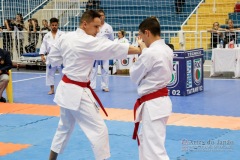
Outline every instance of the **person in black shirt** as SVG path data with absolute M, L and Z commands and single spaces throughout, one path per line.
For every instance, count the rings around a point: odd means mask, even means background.
M 1 102 L 6 103 L 6 99 L 3 97 L 2 96 L 3 92 L 6 88 L 8 84 L 9 80 L 8 72 L 12 67 L 12 63 L 11 59 L 10 54 L 9 52 L 4 50 L 0 48 L 0 104 Z
M 34 18 L 33 18 L 28 21 L 29 22 L 28 33 L 29 31 L 28 40 L 29 43 L 26 47 L 25 45 L 25 49 L 27 53 L 31 53 L 36 52 L 36 48 L 38 41 L 39 37 L 39 33 L 36 32 L 40 31 L 40 26 L 38 24 L 38 20 Z
M 220 32 L 225 30 L 219 27 L 219 23 L 218 22 L 214 22 L 213 25 L 212 29 L 207 31 L 210 32 L 211 32 L 211 46 L 212 48 L 216 48 L 217 47 L 217 43 L 218 45 L 222 39 L 223 41 L 223 32 Z
M 16 49 L 19 56 L 21 56 L 22 55 L 24 51 L 23 52 L 23 47 L 24 37 L 23 32 L 20 32 L 24 30 L 22 29 L 25 29 L 23 18 L 21 13 L 18 13 L 16 16 L 16 21 L 13 21 L 14 29 L 15 33 L 16 31 L 15 37 Z
M 96 10 L 100 9 L 100 0 L 88 0 L 88 1 L 86 5 L 86 10 Z
M 237 44 L 237 38 L 238 32 L 235 31 L 239 30 L 239 28 L 235 26 L 234 25 L 233 20 L 229 19 L 228 22 L 228 26 L 226 27 L 225 38 L 225 42 L 227 45 L 230 41 L 234 41 L 235 44 Z
M 182 12 L 183 11 L 183 7 L 185 3 L 185 0 L 175 0 L 175 5 L 176 13 L 178 14 Z
M 4 21 L 4 27 L 3 25 L 0 29 L 0 31 L 6 31 L 2 33 L 3 37 L 3 49 L 10 52 L 11 58 L 12 60 L 13 56 L 13 45 L 12 34 L 13 33 L 9 32 L 14 30 L 14 26 L 13 25 L 12 20 L 8 19 Z
M 41 33 L 42 31 L 41 36 L 42 36 L 41 41 L 43 41 L 43 39 L 46 33 L 50 31 L 51 31 L 50 26 L 49 28 L 48 21 L 45 19 L 43 19 L 42 22 L 43 27 L 41 29 Z

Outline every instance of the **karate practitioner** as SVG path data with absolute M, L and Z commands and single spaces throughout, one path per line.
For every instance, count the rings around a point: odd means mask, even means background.
M 96 87 L 96 82 L 98 70 L 98 65 L 102 66 L 101 67 L 101 87 L 102 91 L 109 92 L 109 74 L 108 76 L 109 68 L 109 60 L 98 60 L 94 62 L 93 68 L 92 70 L 90 79 L 91 83 L 91 86 L 94 90 Z M 105 13 L 103 10 L 99 10 L 97 11 L 101 16 L 101 24 L 100 31 L 97 35 L 97 37 L 100 37 L 108 39 L 113 41 L 114 40 L 114 36 L 112 27 L 107 23 L 105 21 Z
M 173 61 L 173 51 L 166 45 L 164 41 L 160 36 L 160 25 L 158 21 L 155 17 L 151 17 L 144 20 L 139 26 L 139 35 L 143 42 L 142 43 L 139 39 L 138 42 L 142 50 L 142 53 L 139 58 L 132 66 L 130 69 L 130 74 L 131 80 L 137 84 L 138 86 L 137 90 L 140 97 L 137 101 L 134 107 L 135 123 L 135 127 L 133 137 L 133 139 L 137 139 L 139 143 L 139 160 L 170 160 L 165 149 L 166 125 L 168 118 L 171 113 L 172 109 L 172 104 L 170 99 L 168 95 L 168 90 L 166 87 L 170 81 L 172 77 Z M 142 121 L 142 127 L 139 135 L 137 135 L 137 131 L 138 127 L 140 121 Z M 147 48 L 145 48 L 144 43 L 145 43 Z
M 51 31 L 49 32 L 44 36 L 43 41 L 41 45 L 39 55 L 40 53 L 42 61 L 46 63 L 46 85 L 49 86 L 50 86 L 50 90 L 48 93 L 49 95 L 54 94 L 54 90 L 55 76 L 56 71 L 58 70 L 59 73 L 62 78 L 62 69 L 63 65 L 56 66 L 54 67 L 49 63 L 48 58 L 45 58 L 45 55 L 48 56 L 50 52 L 52 44 L 54 44 L 64 32 L 58 30 L 58 19 L 56 18 L 51 18 L 50 21 L 50 25 Z
M 130 67 L 134 61 L 136 55 L 129 55 L 128 54 L 127 59 L 119 59 L 115 60 L 116 68 L 117 70 L 124 69 L 129 69 L 129 65 Z M 129 43 L 129 40 L 125 37 L 125 33 L 127 33 L 123 30 L 119 30 L 118 33 L 118 38 L 114 39 L 114 42 L 117 43 Z M 127 65 L 122 63 L 123 62 L 125 61 L 128 61 Z
M 119 30 L 118 33 L 118 38 L 114 39 L 114 42 L 119 43 L 129 43 L 128 39 L 125 38 L 125 31 L 123 30 Z
M 89 77 L 93 64 L 96 59 L 105 60 L 112 58 L 123 58 L 127 57 L 127 54 L 135 54 L 141 52 L 140 48 L 131 46 L 128 44 L 119 44 L 107 39 L 95 37 L 99 31 L 101 25 L 100 14 L 92 10 L 84 12 L 80 20 L 80 27 L 74 32 L 70 32 L 61 36 L 58 41 L 52 47 L 48 58 L 50 63 L 53 67 L 63 63 L 64 66 L 63 71 L 64 75 L 57 88 L 54 100 L 60 107 L 60 118 L 57 130 L 53 139 L 49 160 L 53 160 L 57 159 L 58 153 L 62 153 L 69 139 L 76 122 L 83 131 L 91 143 L 94 155 L 96 160 L 101 160 L 109 158 L 110 154 L 108 134 L 108 130 L 101 115 L 100 115 L 98 106 L 96 104 L 96 100 L 100 106 L 101 106 L 96 96 L 90 86 Z M 107 115 L 103 107 L 101 107 L 105 113 Z

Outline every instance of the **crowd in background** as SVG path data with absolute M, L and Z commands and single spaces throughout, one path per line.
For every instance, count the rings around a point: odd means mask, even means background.
M 42 41 L 44 36 L 50 29 L 48 22 L 48 20 L 44 19 L 42 21 L 42 27 L 40 27 L 40 25 L 38 21 L 38 19 L 34 18 L 29 19 L 25 25 L 24 22 L 23 17 L 21 13 L 16 14 L 16 15 L 15 19 L 6 19 L 4 22 L 3 26 L 0 27 L 1 34 L 2 38 L 3 47 L 2 48 L 7 51 L 10 52 L 11 58 L 12 60 L 13 58 L 13 54 L 14 46 L 19 58 L 24 53 L 32 53 L 37 51 L 37 45 L 40 39 L 41 43 Z M 217 22 L 213 23 L 213 28 L 207 31 L 212 33 L 211 34 L 211 44 L 210 48 L 216 48 L 218 43 L 219 44 L 222 40 L 223 42 L 223 47 L 231 41 L 234 41 L 235 45 L 237 43 L 237 39 L 239 27 L 234 26 L 233 20 L 229 19 L 226 24 L 228 25 L 224 28 L 222 26 L 221 28 L 219 23 Z M 89 0 L 86 5 L 86 10 L 91 9 L 99 9 L 100 1 L 94 0 Z M 24 32 L 21 31 L 27 31 L 27 36 L 24 36 Z M 175 3 L 178 4 L 179 0 Z M 180 1 L 183 2 L 183 6 L 185 1 Z M 24 38 L 25 40 L 26 38 L 25 43 L 24 42 Z M 180 12 L 179 9 L 178 12 Z
M 233 20 L 229 19 L 228 18 L 227 23 L 226 21 L 227 25 L 225 28 L 220 27 L 220 26 L 219 22 L 214 22 L 213 25 L 212 29 L 208 30 L 208 32 L 211 32 L 211 48 L 217 48 L 217 45 L 221 43 L 222 43 L 223 47 L 224 47 L 231 42 L 237 44 L 238 31 L 240 30 L 237 26 L 234 26 L 234 24 Z
M 0 31 L 2 32 L 3 48 L 5 50 L 9 52 L 10 52 L 11 57 L 13 60 L 13 50 L 14 38 L 15 40 L 15 44 L 16 50 L 20 57 L 23 53 L 29 53 L 36 52 L 36 48 L 38 43 L 40 34 L 41 34 L 41 40 L 42 40 L 44 36 L 50 29 L 49 24 L 48 26 L 48 21 L 45 19 L 42 20 L 42 25 L 43 27 L 41 28 L 37 19 L 36 18 L 32 18 L 27 21 L 27 24 L 24 24 L 24 22 L 22 14 L 18 13 L 15 18 L 16 19 L 7 19 L 4 21 L 4 25 L 0 27 Z M 27 31 L 28 33 L 27 37 L 24 37 L 24 33 L 20 31 Z M 27 43 L 24 47 L 24 38 L 27 38 Z

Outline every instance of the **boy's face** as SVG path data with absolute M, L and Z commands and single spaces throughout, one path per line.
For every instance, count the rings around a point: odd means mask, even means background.
M 149 42 L 148 44 L 149 38 L 149 31 L 147 30 L 144 31 L 144 34 L 140 29 L 139 32 L 139 36 L 145 44 L 148 48 L 149 46 Z

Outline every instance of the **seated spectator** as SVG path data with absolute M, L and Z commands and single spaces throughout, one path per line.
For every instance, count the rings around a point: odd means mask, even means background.
M 217 22 L 215 22 L 214 21 L 213 26 L 211 30 L 208 30 L 206 31 L 211 32 L 211 46 L 212 48 L 216 48 L 217 47 L 217 43 L 218 45 L 222 39 L 223 41 L 223 33 L 225 33 L 220 31 L 225 31 L 225 30 L 219 27 L 219 23 Z
M 28 40 L 29 44 L 25 46 L 25 49 L 27 53 L 31 53 L 36 52 L 36 48 L 38 41 L 39 37 L 39 33 L 36 32 L 40 31 L 40 26 L 38 24 L 38 20 L 34 18 L 33 18 L 29 20 L 28 21 L 29 24 L 28 29 L 29 34 L 28 36 Z
M 9 80 L 8 72 L 12 67 L 12 63 L 11 59 L 10 54 L 9 52 L 2 49 L 0 49 L 0 102 L 6 103 L 6 100 L 2 95 L 8 84 Z
M 40 35 L 42 36 L 41 41 L 43 41 L 43 39 L 45 35 L 45 34 L 51 30 L 49 24 L 48 26 L 48 21 L 45 19 L 43 19 L 42 22 L 43 27 L 41 29 L 42 34 Z

